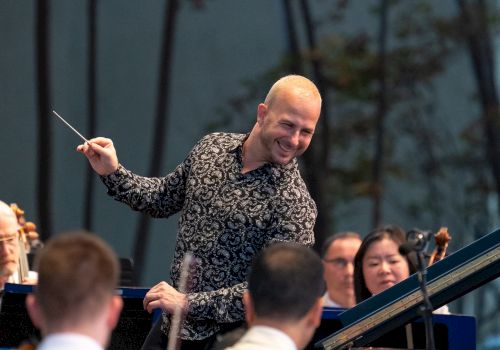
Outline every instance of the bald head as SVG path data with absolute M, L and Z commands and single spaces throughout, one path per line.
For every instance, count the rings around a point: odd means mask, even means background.
M 271 107 L 276 98 L 280 96 L 284 93 L 294 92 L 297 95 L 302 97 L 306 99 L 313 99 L 317 100 L 320 106 L 322 102 L 321 96 L 319 91 L 315 84 L 309 79 L 299 75 L 289 75 L 282 78 L 275 82 L 269 91 L 267 95 L 264 103 L 270 107 Z

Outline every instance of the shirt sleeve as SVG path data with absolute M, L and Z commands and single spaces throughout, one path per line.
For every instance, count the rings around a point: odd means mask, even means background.
M 134 210 L 146 213 L 154 217 L 168 217 L 181 210 L 185 199 L 185 189 L 187 174 L 189 170 L 188 161 L 179 164 L 173 172 L 164 177 L 147 177 L 139 176 L 126 169 L 121 164 L 115 172 L 107 176 L 101 176 L 102 181 L 108 189 L 107 193 L 115 199 L 128 205 Z
M 218 323 L 228 323 L 243 320 L 244 316 L 244 308 L 242 300 L 242 296 L 248 285 L 247 282 L 243 282 L 230 287 L 207 292 L 189 293 L 188 296 L 188 314 L 191 319 L 207 319 L 214 320 Z

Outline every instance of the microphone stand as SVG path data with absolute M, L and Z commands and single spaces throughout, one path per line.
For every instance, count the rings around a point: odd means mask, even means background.
M 423 304 L 419 308 L 419 313 L 423 318 L 425 327 L 426 339 L 426 350 L 435 350 L 434 334 L 433 330 L 432 319 L 432 314 L 433 308 L 429 298 L 429 296 L 426 285 L 427 283 L 427 273 L 423 250 L 428 244 L 424 244 L 415 248 L 417 259 L 417 274 L 419 282 L 420 288 L 423 298 Z

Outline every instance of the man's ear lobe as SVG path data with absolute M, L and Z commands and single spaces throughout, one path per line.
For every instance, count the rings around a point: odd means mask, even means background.
M 320 296 L 317 300 L 313 306 L 310 311 L 311 319 L 311 321 L 314 327 L 319 327 L 321 320 L 323 308 L 323 300 Z
M 114 295 L 111 300 L 110 302 L 108 318 L 108 325 L 110 329 L 114 329 L 116 326 L 119 320 L 123 306 L 123 300 L 121 296 L 115 295 Z
M 248 325 L 249 326 L 253 323 L 255 316 L 253 308 L 253 303 L 250 295 L 248 291 L 245 291 L 243 295 L 243 301 L 245 308 L 245 318 Z
M 40 329 L 42 324 L 42 319 L 40 309 L 37 301 L 35 296 L 32 294 L 28 294 L 26 298 L 26 307 L 31 320 L 33 324 L 36 328 Z

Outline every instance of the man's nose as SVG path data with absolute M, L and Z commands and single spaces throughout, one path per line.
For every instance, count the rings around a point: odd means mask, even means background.
M 297 147 L 299 143 L 300 135 L 300 131 L 296 130 L 293 130 L 289 138 L 289 140 L 290 144 L 294 147 Z
M 0 253 L 3 257 L 3 255 L 7 255 L 9 252 L 9 250 L 7 242 L 3 241 L 5 242 L 0 242 Z
M 346 265 L 346 273 L 351 276 L 353 276 L 354 270 L 354 264 L 352 262 L 348 262 Z

